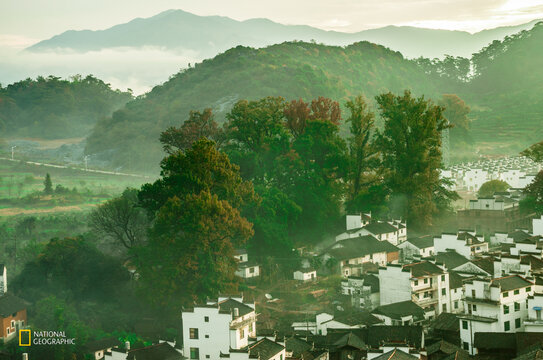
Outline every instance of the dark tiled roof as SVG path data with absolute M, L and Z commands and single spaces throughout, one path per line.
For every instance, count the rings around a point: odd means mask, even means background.
M 356 335 L 370 347 L 376 349 L 384 343 L 408 344 L 417 348 L 421 347 L 423 336 L 423 330 L 422 326 L 395 326 L 375 325 L 367 328 L 355 329 L 328 329 L 326 337 L 314 336 L 315 345 L 326 346 L 326 343 L 330 345 L 337 341 L 345 334 L 351 332 Z
M 245 249 L 235 249 L 234 252 L 235 255 L 240 255 L 247 254 L 247 250 Z
M 440 352 L 447 354 L 455 353 L 456 351 L 461 350 L 459 346 L 451 343 L 444 340 L 440 340 L 425 347 L 428 353 L 428 355 Z
M 441 360 L 467 360 L 471 359 L 471 358 L 467 351 L 463 350 L 459 350 L 446 356 L 440 359 Z
M 515 351 L 517 346 L 516 341 L 515 333 L 498 333 L 478 332 L 474 332 L 474 347 L 479 349 L 496 350 L 500 349 L 503 350 L 511 350 Z
M 335 347 L 340 349 L 346 347 L 353 347 L 357 349 L 361 350 L 366 348 L 366 345 L 362 339 L 355 334 L 351 332 L 349 332 L 341 337 L 331 345 Z
M 406 360 L 419 359 L 419 358 L 404 352 L 398 349 L 395 349 L 376 357 L 372 359 L 376 360 Z
M 421 277 L 439 274 L 444 274 L 443 270 L 436 265 L 427 261 L 424 261 L 415 263 L 404 265 L 403 269 L 410 269 L 412 277 Z
M 451 331 L 456 332 L 460 330 L 459 320 L 456 314 L 450 313 L 442 312 L 432 323 L 431 327 L 435 330 L 446 331 Z
M 433 236 L 426 235 L 426 236 L 419 237 L 413 238 L 408 239 L 407 241 L 415 246 L 420 249 L 422 249 L 435 246 L 434 245 L 434 240 Z
M 311 350 L 313 346 L 312 345 L 312 344 L 302 339 L 295 337 L 290 337 L 285 340 L 285 347 L 287 352 L 291 352 L 293 353 L 293 357 L 298 357 L 306 351 Z
M 335 315 L 333 320 L 351 326 L 363 325 L 368 326 L 383 322 L 377 318 L 368 311 L 356 311 L 354 312 L 346 312 L 340 313 Z
M 254 309 L 247 305 L 231 298 L 227 298 L 229 299 L 224 300 L 218 304 L 219 306 L 219 310 L 222 312 L 234 313 L 234 308 L 238 308 L 239 310 L 239 316 L 243 316 L 250 313 L 254 311 Z
M 374 222 L 365 226 L 364 229 L 375 235 L 381 234 L 390 233 L 398 231 L 398 229 L 394 226 L 386 222 Z
M 459 254 L 455 251 L 447 251 L 445 252 L 440 252 L 434 256 L 436 263 L 439 263 L 445 265 L 447 269 L 453 269 L 468 262 L 470 260 L 465 257 Z
M 467 232 L 459 232 L 457 238 L 460 240 L 465 240 L 467 245 L 481 244 L 485 242 L 484 241 L 480 241 L 477 237 Z
M 6 293 L 0 297 L 0 316 L 5 317 L 11 316 L 12 314 L 22 310 L 26 309 L 27 303 L 23 300 L 10 293 Z
M 495 279 L 492 280 L 491 286 L 496 286 L 501 288 L 501 291 L 508 291 L 518 289 L 529 286 L 533 285 L 531 282 L 518 275 L 512 275 L 504 277 Z
M 457 274 L 459 273 L 452 271 L 450 271 L 449 274 L 449 287 L 450 289 L 454 289 L 461 288 L 463 285 L 463 277 Z
M 323 252 L 339 260 L 347 260 L 381 252 L 397 252 L 399 249 L 387 241 L 381 241 L 370 235 L 342 240 L 336 242 Z M 342 247 L 332 248 L 339 245 Z
M 513 232 L 508 234 L 508 238 L 514 239 L 513 240 L 514 242 L 518 242 L 526 239 L 531 237 L 531 236 L 528 232 L 521 230 L 517 230 Z
M 424 319 L 424 310 L 419 306 L 409 299 L 408 301 L 406 301 L 384 305 L 378 307 L 372 311 L 374 314 L 378 314 L 386 316 L 392 319 L 399 320 L 403 317 L 407 316 L 412 315 L 415 321 L 422 320 Z
M 171 346 L 167 343 L 158 344 L 149 346 L 139 349 L 130 350 L 128 353 L 127 360 L 179 360 L 183 359 L 183 356 Z
M 249 346 L 249 356 L 259 356 L 259 360 L 267 360 L 273 357 L 283 350 L 284 348 L 283 346 L 267 338 L 264 338 Z
M 531 270 L 535 270 L 543 268 L 543 260 L 536 257 L 532 255 L 521 256 L 521 264 L 529 264 L 531 269 Z
M 486 258 L 481 258 L 470 261 L 475 265 L 491 275 L 493 275 L 494 271 L 494 262 L 493 258 L 488 257 Z

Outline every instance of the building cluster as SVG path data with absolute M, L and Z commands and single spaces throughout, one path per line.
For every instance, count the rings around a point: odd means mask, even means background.
M 452 188 L 455 190 L 464 190 L 476 192 L 480 189 L 483 184 L 492 180 L 500 180 L 506 182 L 510 187 L 519 189 L 525 187 L 533 181 L 538 172 L 542 170 L 541 164 L 535 162 L 529 158 L 525 157 L 506 157 L 497 159 L 486 159 L 452 166 L 442 171 L 441 176 L 452 181 Z

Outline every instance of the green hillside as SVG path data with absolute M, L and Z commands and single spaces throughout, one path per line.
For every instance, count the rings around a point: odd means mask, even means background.
M 159 134 L 169 126 L 181 124 L 187 117 L 190 110 L 201 110 L 207 107 L 212 107 L 219 123 L 224 119 L 224 115 L 238 99 L 256 99 L 267 96 L 282 96 L 288 99 L 302 98 L 306 101 L 322 95 L 340 101 L 362 93 L 371 100 L 379 93 L 388 91 L 399 92 L 409 88 L 417 95 L 425 94 L 432 98 L 439 93 L 428 77 L 414 62 L 404 59 L 401 54 L 368 42 L 356 43 L 345 48 L 300 42 L 289 42 L 260 49 L 237 47 L 175 75 L 163 85 L 155 87 L 151 92 L 129 103 L 110 117 L 99 122 L 92 135 L 88 138 L 87 153 L 110 158 L 113 166 L 143 171 L 154 171 L 163 155 L 158 139 Z
M 4 88 L 0 86 L 0 133 L 2 137 L 35 137 L 49 139 L 55 139 L 86 136 L 91 130 L 99 119 L 109 116 L 133 97 L 129 93 L 112 90 L 110 86 L 102 81 L 92 76 L 85 77 L 75 76 L 68 80 L 64 80 L 57 77 L 50 76 L 46 78 L 39 76 L 36 80 L 28 79 L 11 84 Z

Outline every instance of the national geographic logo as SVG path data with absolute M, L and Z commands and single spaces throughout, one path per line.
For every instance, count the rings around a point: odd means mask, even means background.
M 19 346 L 44 345 L 75 345 L 75 338 L 67 338 L 64 331 L 32 331 L 28 329 L 19 330 Z

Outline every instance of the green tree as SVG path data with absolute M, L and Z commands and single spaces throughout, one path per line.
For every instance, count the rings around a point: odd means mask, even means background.
M 382 155 L 383 168 L 385 172 L 385 182 L 391 193 L 392 208 L 395 216 L 400 216 L 408 220 L 413 228 L 423 228 L 432 225 L 433 216 L 437 213 L 436 195 L 448 193 L 439 190 L 443 187 L 439 177 L 439 170 L 442 161 L 441 146 L 441 132 L 448 127 L 446 120 L 443 116 L 443 108 L 435 105 L 424 97 L 414 98 L 407 89 L 403 95 L 397 96 L 391 93 L 383 94 L 376 97 L 381 116 L 384 120 L 384 128 L 379 134 L 379 144 Z
M 529 213 L 535 212 L 538 216 L 543 214 L 543 169 L 537 175 L 533 182 L 526 187 L 524 191 L 526 198 L 522 200 L 520 206 L 523 211 Z
M 49 173 L 47 173 L 45 177 L 44 184 L 44 188 L 43 192 L 46 194 L 51 194 L 53 193 L 53 189 L 51 177 Z
M 521 152 L 521 155 L 525 156 L 531 159 L 536 162 L 543 162 L 543 141 L 540 142 L 532 145 L 528 148 Z
M 505 182 L 501 180 L 491 180 L 487 182 L 484 183 L 481 187 L 478 192 L 478 197 L 487 197 L 492 196 L 497 192 L 502 192 L 508 190 L 511 186 Z

